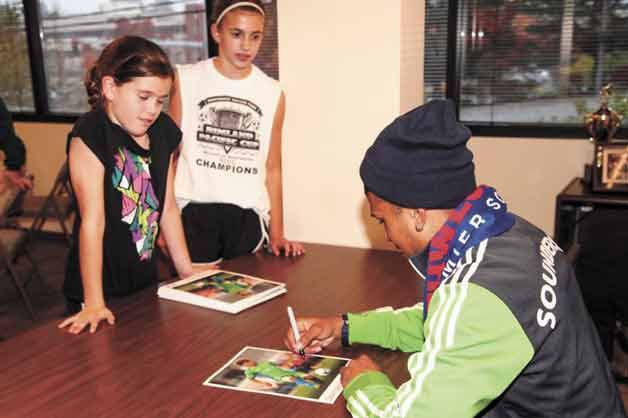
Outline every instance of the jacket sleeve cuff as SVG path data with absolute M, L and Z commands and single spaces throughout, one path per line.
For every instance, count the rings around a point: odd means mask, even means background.
M 369 313 L 357 314 L 348 313 L 347 316 L 349 324 L 348 329 L 348 341 L 350 345 L 356 343 L 370 343 L 368 336 L 372 334 L 372 321 L 369 329 Z
M 357 391 L 365 388 L 368 386 L 389 386 L 394 391 L 394 387 L 388 377 L 384 373 L 376 371 L 371 371 L 369 372 L 365 372 L 360 374 L 350 381 L 348 385 L 344 388 L 343 393 L 344 396 L 347 400 L 353 396 Z
M 12 162 L 5 160 L 5 166 L 6 170 L 11 171 L 20 171 L 21 169 L 21 165 L 17 164 L 19 163 Z

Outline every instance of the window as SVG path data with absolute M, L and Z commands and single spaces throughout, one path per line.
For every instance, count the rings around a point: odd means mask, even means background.
M 426 7 L 425 99 L 447 96 L 458 102 L 460 120 L 470 126 L 475 134 L 525 136 L 587 136 L 582 127 L 584 114 L 599 108 L 599 92 L 605 84 L 612 83 L 614 88 L 611 106 L 621 114 L 628 115 L 628 0 L 427 0 Z M 448 45 L 446 59 L 442 58 L 443 45 Z
M 22 2 L 18 0 L 0 0 L 0 64 L 0 95 L 11 112 L 33 111 L 34 107 L 29 55 Z
M 47 103 L 51 113 L 82 113 L 88 109 L 82 80 L 86 71 L 94 63 L 103 47 L 113 39 L 123 35 L 138 35 L 151 40 L 160 45 L 168 54 L 173 64 L 197 61 L 208 57 L 208 49 L 205 6 L 203 0 L 177 1 L 114 1 L 107 2 L 40 0 L 40 8 L 43 58 L 47 85 Z
M 263 0 L 265 12 L 265 19 L 264 38 L 258 54 L 255 60 L 255 64 L 267 74 L 272 77 L 279 80 L 278 40 L 277 5 L 277 0 Z
M 426 3 L 424 61 L 424 101 L 426 102 L 432 99 L 441 99 L 446 97 L 446 92 L 448 49 L 447 45 L 448 39 L 448 15 L 449 9 L 448 4 L 449 0 L 428 0 Z
M 4 43 L 12 45 L 13 49 L 6 52 L 7 56 L 20 58 L 15 63 L 11 60 L 1 60 L 21 67 L 16 76 L 5 75 L 5 66 L 0 66 L 0 90 L 3 95 L 22 97 L 20 104 L 16 100 L 8 101 L 11 110 L 17 112 L 15 120 L 32 120 L 73 121 L 77 115 L 89 110 L 83 83 L 84 74 L 97 58 L 104 46 L 116 37 L 130 34 L 145 37 L 160 45 L 168 54 L 173 64 L 191 63 L 207 58 L 217 49 L 210 37 L 207 22 L 209 0 L 106 0 L 97 2 L 81 0 L 25 0 L 26 13 L 22 13 L 22 2 L 17 0 L 0 0 L 0 18 L 13 15 L 4 12 L 5 7 L 18 17 L 11 17 L 15 23 L 8 25 L 2 24 L 1 54 L 5 53 Z M 255 63 L 272 77 L 278 78 L 276 0 L 264 0 L 267 16 L 264 43 Z M 32 83 L 29 70 L 29 57 L 33 61 L 35 74 Z M 26 44 L 30 34 L 31 43 L 30 54 Z M 10 31 L 13 37 L 4 35 L 5 31 Z

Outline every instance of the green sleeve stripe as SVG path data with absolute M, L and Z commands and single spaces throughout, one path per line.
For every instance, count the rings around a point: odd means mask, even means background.
M 450 281 L 446 284 L 441 285 L 434 296 L 438 295 L 438 304 L 433 316 L 428 314 L 428 320 L 426 326 L 428 338 L 425 342 L 423 350 L 419 355 L 409 361 L 409 372 L 414 378 L 402 386 L 399 391 L 399 398 L 401 406 L 402 416 L 406 415 L 417 398 L 421 395 L 424 382 L 430 373 L 435 369 L 437 356 L 442 349 L 452 347 L 454 337 L 445 339 L 449 333 L 454 331 L 462 306 L 468 294 L 468 285 L 469 281 L 477 269 L 483 258 L 486 250 L 487 239 L 478 244 L 475 260 L 472 259 L 473 249 L 468 250 L 461 267 L 456 270 Z M 463 272 L 467 272 L 461 280 L 460 276 Z
M 391 408 L 395 406 L 397 402 L 388 404 L 385 411 L 381 409 L 371 401 L 363 391 L 357 391 L 357 398 L 365 407 L 366 405 L 367 410 L 371 416 L 379 417 L 383 417 L 390 414 Z
M 347 407 L 354 417 L 400 417 L 399 405 L 395 400 L 395 390 L 393 386 L 376 387 L 370 386 L 367 391 L 363 390 L 357 390 L 353 396 L 347 401 Z
M 353 417 L 356 418 L 368 417 L 366 410 L 364 408 L 356 398 L 349 398 L 348 402 L 347 403 L 347 407 Z
M 388 386 L 394 388 L 388 376 L 381 372 L 377 371 L 370 371 L 368 372 L 361 373 L 352 380 L 343 390 L 343 394 L 347 399 L 353 396 L 357 391 L 366 387 L 375 385 L 382 386 Z

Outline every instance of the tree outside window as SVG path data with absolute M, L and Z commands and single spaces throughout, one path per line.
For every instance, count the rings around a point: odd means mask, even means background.
M 0 1 L 0 64 L 0 95 L 12 112 L 34 110 L 29 57 L 22 5 L 20 1 Z
M 16 119 L 55 120 L 69 122 L 88 109 L 83 80 L 86 72 L 98 57 L 103 47 L 116 37 L 126 35 L 137 35 L 152 40 L 165 50 L 173 64 L 193 63 L 208 58 L 211 47 L 207 19 L 207 9 L 213 2 L 206 0 L 106 0 L 99 1 L 71 0 L 40 0 L 36 1 L 0 0 L 0 89 L 0 93 Z M 264 43 L 255 63 L 271 77 L 279 78 L 276 0 L 263 0 L 266 16 L 266 23 Z M 37 71 L 35 88 L 32 81 L 31 68 Z M 37 44 L 29 52 L 28 38 Z M 38 98 L 36 110 L 33 87 Z
M 582 126 L 582 116 L 599 106 L 598 95 L 602 87 L 610 82 L 615 86 L 614 101 L 610 103 L 620 111 L 625 107 L 628 90 L 628 0 L 458 0 L 458 22 L 447 22 L 448 26 L 456 23 L 456 55 L 447 50 L 447 60 L 455 59 L 459 89 L 448 94 L 458 101 L 461 121 L 488 125 L 527 125 Z M 440 49 L 442 45 L 443 12 L 449 5 L 448 0 L 428 0 L 426 4 L 426 51 L 437 45 L 437 40 L 431 41 L 430 34 L 440 30 Z M 441 83 L 446 80 L 445 65 L 438 69 L 441 78 L 432 74 L 426 81 L 435 80 Z M 426 71 L 435 71 L 429 60 L 433 55 L 426 52 Z M 436 86 L 426 86 L 426 92 L 437 91 Z

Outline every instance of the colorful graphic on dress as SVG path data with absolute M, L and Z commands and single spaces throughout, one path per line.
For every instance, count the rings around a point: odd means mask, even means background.
M 159 228 L 158 222 L 159 216 L 159 202 L 153 189 L 149 167 L 151 158 L 142 157 L 131 152 L 122 146 L 114 156 L 115 162 L 112 177 L 112 182 L 115 189 L 122 193 L 122 209 L 121 220 L 129 225 L 129 229 L 140 260 L 150 260 Z
M 222 146 L 227 155 L 234 148 L 241 150 L 251 150 L 258 151 L 260 147 L 259 136 L 260 121 L 262 114 L 260 107 L 248 100 L 229 96 L 216 96 L 207 98 L 199 102 L 199 124 L 197 132 L 197 141 L 214 144 Z

